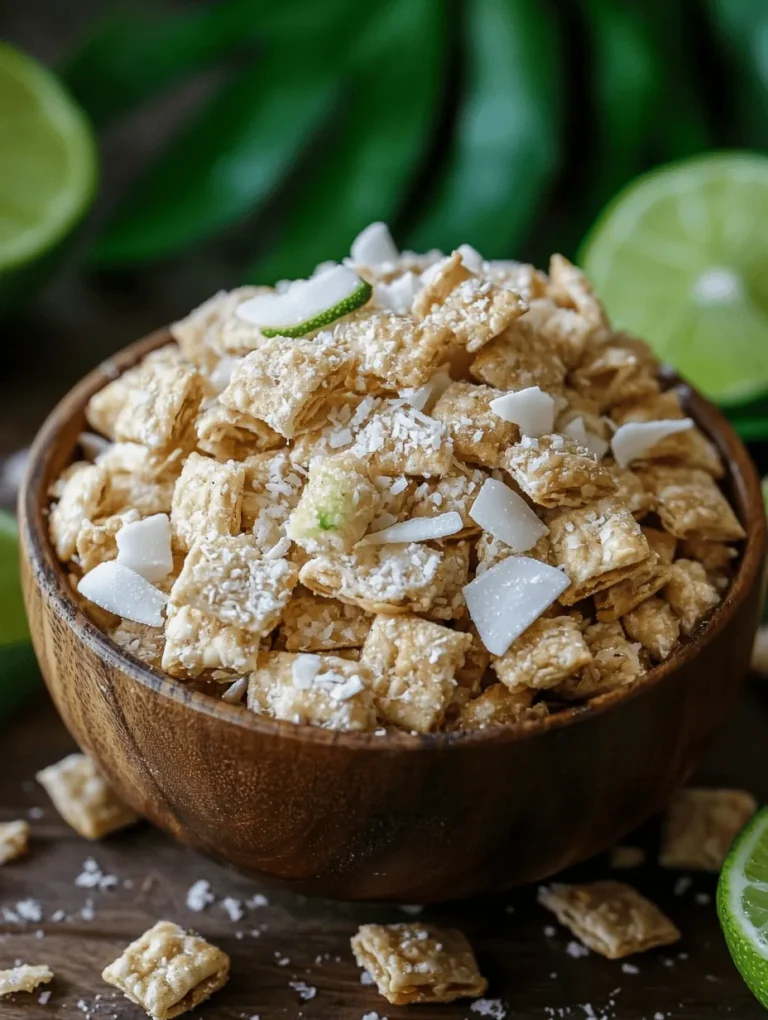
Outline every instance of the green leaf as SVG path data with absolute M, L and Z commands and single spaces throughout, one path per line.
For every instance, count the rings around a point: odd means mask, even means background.
M 255 211 L 264 203 L 314 134 L 327 122 L 338 98 L 340 83 L 332 69 L 313 66 L 304 60 L 293 62 L 287 75 L 284 51 L 272 53 L 224 87 L 185 128 L 141 179 L 97 241 L 91 258 L 100 267 L 167 257 L 204 240 Z
M 284 199 L 288 211 L 278 242 L 270 256 L 255 266 L 252 277 L 261 282 L 307 275 L 319 261 L 342 258 L 356 234 L 374 219 L 392 220 L 401 208 L 409 187 L 431 142 L 441 84 L 446 32 L 445 0 L 390 0 L 356 40 L 350 70 L 351 79 L 347 105 L 325 141 L 324 151 L 316 156 L 308 168 L 307 180 Z
M 467 4 L 465 37 L 466 83 L 454 147 L 449 154 L 447 168 L 409 244 L 420 251 L 434 246 L 448 251 L 463 242 L 473 244 L 487 257 L 512 256 L 530 228 L 557 171 L 560 154 L 560 78 L 561 56 L 552 13 L 544 3 L 527 0 L 472 0 Z
M 711 23 L 724 48 L 732 76 L 736 84 L 736 102 L 734 108 L 734 119 L 737 125 L 736 136 L 741 144 L 764 150 L 768 147 L 768 5 L 762 0 L 706 0 Z

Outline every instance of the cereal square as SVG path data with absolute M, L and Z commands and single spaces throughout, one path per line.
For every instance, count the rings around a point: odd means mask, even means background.
M 658 555 L 660 563 L 666 566 L 670 566 L 674 560 L 677 547 L 677 539 L 672 535 L 665 531 L 647 526 L 642 526 L 641 529 L 649 544 L 651 551 Z
M 462 530 L 450 537 L 452 541 L 459 537 L 476 534 L 481 529 L 469 514 L 487 476 L 480 470 L 468 468 L 464 471 L 455 471 L 439 478 L 423 481 L 412 490 L 405 501 L 402 510 L 402 518 L 407 519 L 434 516 L 450 512 L 458 512 L 462 519 Z
M 643 461 L 658 461 L 705 470 L 716 478 L 723 478 L 724 469 L 720 455 L 716 447 L 696 426 L 686 431 L 667 436 L 643 455 Z M 623 405 L 611 409 L 612 420 L 618 425 L 634 422 L 644 422 L 685 418 L 685 413 L 680 402 L 680 396 L 677 390 L 672 389 L 633 404 Z
M 757 802 L 749 792 L 736 789 L 714 789 L 690 787 L 678 790 L 671 799 L 666 809 L 659 860 L 661 866 L 669 869 L 719 872 L 737 834 L 757 810 Z
M 545 689 L 554 687 L 590 662 L 592 655 L 583 637 L 578 622 L 570 616 L 540 617 L 516 639 L 504 655 L 493 660 L 492 664 L 499 681 L 513 692 L 526 688 Z
M 669 945 L 679 940 L 681 934 L 668 918 L 653 904 L 628 885 L 613 880 L 580 885 L 555 884 L 539 889 L 539 902 L 554 913 L 560 923 L 564 925 L 587 947 L 609 959 L 619 959 L 660 946 Z
M 257 544 L 265 553 L 280 543 L 286 545 L 285 526 L 291 512 L 297 504 L 306 478 L 306 472 L 298 472 L 286 450 L 256 454 L 244 461 L 245 481 L 241 518 L 241 530 L 252 532 Z
M 374 414 L 358 434 L 352 450 L 354 455 L 365 461 L 372 475 L 399 476 L 439 476 L 448 473 L 453 463 L 453 446 L 446 425 L 401 401 L 397 401 Z
M 314 461 L 310 466 L 308 480 L 288 521 L 286 535 L 310 554 L 332 550 L 347 552 L 364 536 L 369 525 L 376 515 L 379 507 L 379 494 L 376 485 L 369 478 L 365 465 L 351 454 L 342 453 Z
M 195 428 L 198 449 L 221 461 L 234 460 L 241 461 L 252 454 L 281 447 L 285 442 L 284 438 L 259 419 L 216 402 L 204 410 L 195 421 Z
M 284 610 L 280 630 L 280 640 L 285 650 L 293 652 L 319 652 L 362 647 L 370 629 L 372 616 L 356 606 L 344 603 L 334 598 L 326 598 L 309 593 L 294 596 Z
M 598 327 L 576 310 L 558 306 L 550 298 L 538 298 L 531 301 L 524 318 L 527 327 L 533 331 L 556 352 L 566 367 L 570 370 L 581 360 L 588 341 Z
M 242 503 L 245 480 L 245 470 L 242 464 L 232 461 L 221 463 L 211 458 L 192 452 L 186 460 L 174 489 L 171 513 L 171 524 L 174 549 L 187 551 L 196 540 L 216 536 L 236 535 L 240 528 Z
M 117 626 L 110 631 L 110 636 L 113 641 L 127 652 L 148 665 L 160 669 L 164 645 L 164 637 L 161 631 L 157 628 L 127 620 L 121 620 Z
M 679 641 L 680 625 L 677 617 L 669 604 L 659 597 L 653 596 L 644 601 L 623 616 L 621 622 L 629 639 L 640 643 L 655 661 L 662 661 L 673 651 Z
M 455 728 L 468 730 L 489 728 L 495 726 L 509 726 L 531 720 L 539 719 L 548 714 L 547 706 L 543 703 L 533 705 L 534 691 L 528 688 L 521 688 L 511 691 L 502 683 L 495 683 L 486 688 L 482 693 L 468 701 L 462 706 L 455 723 Z
M 149 363 L 145 362 L 135 385 L 129 391 L 113 427 L 117 440 L 137 442 L 153 450 L 163 450 L 188 443 L 194 422 L 203 394 L 202 378 L 194 367 L 178 362 Z
M 676 467 L 665 465 L 653 465 L 639 469 L 638 474 L 644 486 L 653 496 L 656 510 L 664 528 L 679 539 L 697 538 L 712 541 L 733 541 L 745 538 L 745 532 L 727 501 L 710 474 L 700 469 Z
M 574 310 L 595 330 L 605 331 L 608 326 L 608 319 L 602 304 L 595 295 L 591 284 L 584 273 L 561 254 L 553 254 L 550 259 L 547 293 L 559 306 Z
M 96 840 L 117 830 L 133 824 L 138 820 L 138 816 L 118 798 L 99 771 L 93 760 L 86 755 L 74 753 L 37 773 L 37 779 L 47 792 L 59 814 L 73 829 L 86 838 Z
M 6 996 L 19 992 L 31 993 L 42 984 L 49 983 L 54 977 L 53 971 L 46 965 L 34 965 L 20 964 L 10 969 L 0 970 L 0 997 Z
M 170 325 L 170 332 L 186 359 L 209 375 L 222 354 L 228 349 L 223 340 L 224 328 L 231 323 L 236 323 L 242 335 L 247 335 L 249 341 L 243 345 L 247 351 L 264 339 L 262 333 L 236 316 L 236 309 L 241 303 L 267 288 L 247 286 L 229 291 L 220 291 L 192 311 L 182 319 Z
M 554 394 L 562 392 L 566 371 L 563 361 L 550 345 L 549 341 L 537 334 L 533 323 L 527 324 L 524 316 L 510 328 L 489 342 L 481 349 L 471 365 L 470 371 L 475 378 L 500 390 L 518 390 L 536 386 L 547 392 Z
M 501 463 L 528 497 L 539 505 L 550 508 L 561 507 L 579 507 L 614 492 L 615 484 L 611 476 L 587 450 L 570 437 L 555 434 L 538 438 L 525 436 L 502 456 Z
M 614 344 L 603 346 L 597 344 L 587 348 L 584 358 L 570 375 L 571 383 L 577 391 L 596 401 L 601 411 L 605 411 L 620 403 L 634 401 L 657 394 L 659 385 L 650 366 L 632 350 Z
M 202 538 L 196 541 L 185 559 L 183 568 L 170 593 L 170 604 L 177 607 L 188 605 L 226 624 L 247 630 L 259 637 L 266 636 L 278 623 L 297 580 L 297 567 L 285 559 L 263 557 L 253 536 L 240 535 L 233 537 Z
M 245 628 L 224 624 L 218 619 L 190 606 L 172 607 L 167 610 L 162 658 L 162 669 L 173 676 L 186 679 L 197 677 L 207 670 L 223 670 L 235 673 L 245 673 L 255 668 L 260 648 L 260 638 Z
M 652 494 L 645 488 L 640 478 L 629 468 L 622 468 L 607 458 L 603 462 L 603 467 L 607 470 L 616 486 L 614 496 L 616 500 L 627 507 L 637 520 L 642 520 L 653 509 L 654 501 Z
M 515 424 L 504 420 L 490 408 L 491 401 L 502 395 L 492 387 L 462 381 L 452 383 L 441 395 L 431 413 L 433 418 L 446 426 L 456 456 L 461 460 L 494 468 L 499 466 L 502 453 L 519 439 L 519 429 Z
M 661 562 L 659 555 L 652 550 L 650 555 L 634 574 L 595 594 L 594 599 L 597 621 L 610 622 L 619 619 L 663 588 L 670 578 L 670 568 Z
M 330 341 L 327 334 L 322 334 L 327 339 L 312 339 L 277 337 L 270 338 L 249 354 L 236 366 L 228 387 L 218 396 L 221 404 L 264 421 L 276 432 L 287 438 L 314 425 L 326 415 L 331 395 L 344 386 L 354 364 L 352 356 Z
M 50 534 L 56 553 L 60 560 L 67 561 L 75 554 L 78 536 L 84 523 L 98 516 L 104 505 L 108 491 L 109 478 L 106 469 L 100 465 L 81 462 L 73 466 L 60 490 L 58 502 L 53 505 L 50 512 L 49 525 Z
M 142 516 L 150 516 L 157 513 L 170 513 L 174 484 L 182 468 L 183 458 L 181 449 L 165 454 L 155 453 L 138 443 L 113 443 L 109 449 L 99 456 L 96 463 L 108 472 L 108 485 L 102 512 L 109 515 L 132 510 L 138 511 Z
M 0 866 L 26 854 L 28 848 L 29 826 L 26 821 L 20 820 L 6 823 L 0 823 Z
M 107 517 L 84 521 L 78 532 L 76 543 L 77 556 L 83 572 L 87 573 L 100 563 L 115 559 L 117 555 L 117 546 L 116 537 L 119 530 L 126 524 L 135 522 L 141 519 L 140 513 L 134 508 Z
M 376 727 L 376 716 L 371 690 L 372 677 L 367 664 L 337 656 L 271 651 L 260 654 L 256 670 L 249 676 L 247 702 L 250 711 L 277 719 L 329 729 L 364 732 Z
M 158 921 L 155 925 L 127 947 L 119 958 L 105 968 L 102 974 L 103 980 L 119 989 L 130 1000 L 138 1005 L 154 1020 L 170 1020 L 196 1007 L 225 985 L 229 976 L 230 960 L 226 953 L 206 942 L 202 937 L 188 933 L 177 924 L 167 921 Z
M 378 615 L 374 620 L 362 651 L 361 660 L 370 666 L 374 673 L 373 690 L 379 715 L 388 722 L 412 731 L 429 733 L 439 728 L 454 697 L 457 685 L 455 675 L 464 663 L 465 655 L 473 641 L 471 636 L 410 615 L 390 616 Z
M 381 380 L 393 390 L 424 385 L 446 359 L 447 350 L 456 341 L 448 327 L 428 320 L 420 321 L 412 316 L 385 311 L 365 311 L 341 320 L 333 332 L 334 339 L 354 352 L 362 372 Z
M 480 973 L 471 947 L 462 933 L 453 929 L 443 929 L 417 924 L 394 924 L 390 925 L 362 925 L 350 942 L 358 966 L 369 973 L 382 996 L 395 1006 L 424 1002 L 451 1002 L 461 998 L 482 996 L 488 985 Z
M 566 700 L 580 700 L 597 696 L 627 685 L 638 679 L 645 670 L 638 654 L 639 646 L 627 641 L 621 623 L 616 621 L 609 623 L 598 622 L 584 628 L 584 639 L 593 659 L 576 676 L 572 676 L 560 683 L 556 689 L 558 696 Z
M 554 515 L 549 522 L 552 563 L 562 566 L 571 581 L 569 588 L 559 597 L 563 605 L 573 605 L 581 599 L 605 589 L 634 574 L 650 555 L 650 547 L 634 517 L 626 507 L 609 497 L 586 507 Z
M 716 588 L 710 583 L 703 565 L 693 560 L 679 559 L 669 569 L 669 577 L 663 592 L 665 598 L 679 619 L 682 633 L 687 636 L 691 634 L 709 611 L 720 603 L 721 598 Z

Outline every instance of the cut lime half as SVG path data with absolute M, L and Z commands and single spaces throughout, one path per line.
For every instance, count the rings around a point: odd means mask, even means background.
M 768 391 L 768 158 L 749 153 L 727 152 L 687 160 L 642 176 L 616 197 L 600 217 L 581 247 L 580 260 L 617 327 L 627 329 L 650 341 L 656 353 L 711 398 L 725 405 L 740 404 Z
M 768 1008 L 768 808 L 762 808 L 739 834 L 722 868 L 717 891 L 717 907 L 719 919 L 730 952 L 735 964 L 748 986 L 764 1007 Z
M 84 115 L 53 74 L 33 59 L 0 41 L 0 275 L 36 260 L 60 241 L 82 215 L 90 201 L 96 180 L 96 151 L 90 127 Z

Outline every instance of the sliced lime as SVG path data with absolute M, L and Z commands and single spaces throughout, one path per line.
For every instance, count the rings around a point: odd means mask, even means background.
M 724 404 L 737 404 L 768 392 L 768 235 L 763 227 L 764 214 L 768 217 L 768 159 L 754 154 L 733 152 L 690 159 L 643 176 L 621 193 L 603 213 L 583 244 L 580 259 L 617 326 L 636 333 L 651 342 L 657 354 L 712 398 Z
M 30 690 L 38 686 L 40 679 L 29 637 L 29 631 L 23 602 L 19 572 L 19 547 L 16 523 L 12 515 L 0 509 L 0 718 L 17 705 Z
M 372 295 L 372 286 L 345 266 L 335 266 L 307 280 L 295 280 L 283 290 L 258 294 L 238 307 L 237 316 L 255 326 L 266 336 L 300 337 L 323 327 L 364 305 Z
M 768 808 L 762 808 L 738 835 L 722 868 L 717 891 L 717 907 L 719 919 L 730 952 L 734 962 L 748 986 L 764 1007 L 768 1008 Z
M 93 193 L 96 177 L 96 152 L 91 130 L 83 114 L 53 74 L 36 61 L 4 43 L 0 43 L 0 274 L 35 260 L 54 246 L 70 229 L 83 213 Z

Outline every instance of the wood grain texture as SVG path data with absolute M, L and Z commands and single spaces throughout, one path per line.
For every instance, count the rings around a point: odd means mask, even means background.
M 126 350 L 80 383 L 53 412 L 38 436 L 20 506 L 23 545 L 22 572 L 34 643 L 50 692 L 71 734 L 98 760 L 110 780 L 129 803 L 171 835 L 240 868 L 279 880 L 296 891 L 336 898 L 426 903 L 458 898 L 542 878 L 606 848 L 657 810 L 700 760 L 734 702 L 746 667 L 758 615 L 765 548 L 765 523 L 758 481 L 748 456 L 722 416 L 694 392 L 687 409 L 719 447 L 730 468 L 730 495 L 749 535 L 733 586 L 706 624 L 642 684 L 516 730 L 381 739 L 369 734 L 342 734 L 267 720 L 192 691 L 118 650 L 75 605 L 48 541 L 43 512 L 48 484 L 72 457 L 87 398 L 109 377 L 168 339 L 163 331 Z

